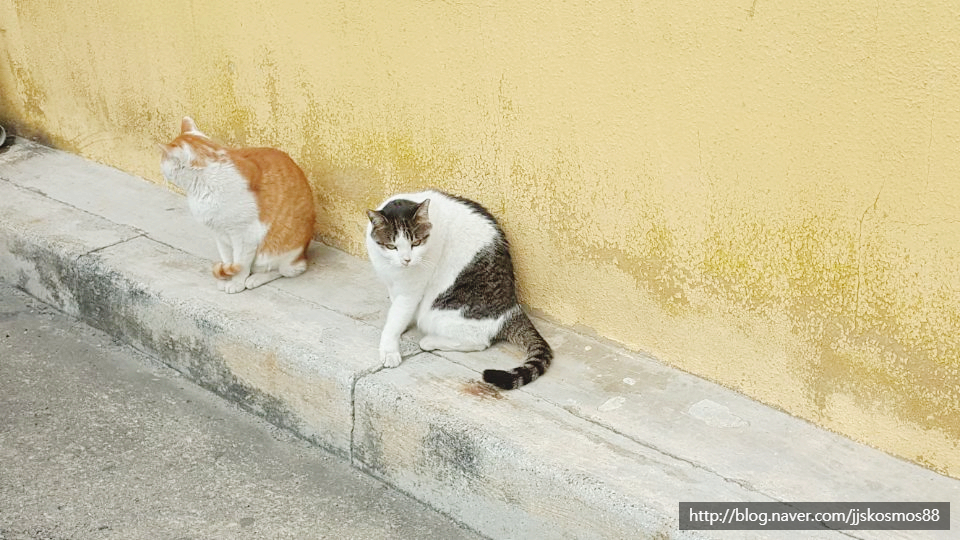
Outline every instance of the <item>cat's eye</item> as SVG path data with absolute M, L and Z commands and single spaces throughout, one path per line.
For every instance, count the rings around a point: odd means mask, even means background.
M 423 241 L 420 239 L 416 239 L 411 242 L 411 246 L 414 247 L 421 245 Z
M 389 250 L 396 250 L 397 248 L 395 244 L 383 244 L 383 247 Z

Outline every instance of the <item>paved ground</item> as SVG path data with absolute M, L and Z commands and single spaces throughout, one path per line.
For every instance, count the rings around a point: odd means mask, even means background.
M 441 539 L 480 538 L 449 519 L 364 474 L 343 461 L 241 410 L 138 352 L 0 282 L 0 540 L 121 539 L 209 539 L 222 538 Z

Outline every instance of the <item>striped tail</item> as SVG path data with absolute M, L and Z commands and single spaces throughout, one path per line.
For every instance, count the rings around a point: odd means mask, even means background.
M 534 326 L 529 318 L 518 306 L 515 314 L 506 321 L 497 338 L 505 340 L 526 350 L 527 360 L 523 365 L 510 371 L 494 370 L 484 370 L 483 375 L 483 380 L 502 389 L 514 389 L 532 382 L 545 373 L 553 358 L 553 353 L 551 348 Z

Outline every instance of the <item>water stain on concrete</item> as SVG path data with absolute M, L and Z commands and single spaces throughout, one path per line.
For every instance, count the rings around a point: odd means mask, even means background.
M 462 384 L 460 388 L 461 393 L 473 396 L 482 400 L 492 399 L 499 400 L 505 399 L 504 398 L 503 394 L 494 386 L 487 383 L 476 381 L 470 381 Z
M 425 465 L 433 470 L 433 474 L 441 479 L 452 481 L 456 478 L 479 478 L 483 469 L 481 455 L 482 449 L 478 442 L 464 430 L 447 426 L 431 424 L 420 446 L 423 455 L 421 460 Z

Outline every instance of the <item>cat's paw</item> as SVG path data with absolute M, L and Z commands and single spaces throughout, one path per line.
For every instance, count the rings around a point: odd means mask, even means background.
M 380 350 L 380 358 L 383 366 L 387 368 L 394 368 L 400 365 L 402 358 L 399 351 L 384 351 Z
M 223 290 L 229 294 L 233 294 L 241 292 L 246 289 L 245 280 L 232 280 L 230 281 L 224 282 L 224 286 Z
M 244 282 L 247 289 L 253 289 L 265 284 L 273 281 L 281 277 L 281 273 L 274 271 L 268 272 L 261 272 L 250 274 Z
M 285 266 L 281 266 L 279 270 L 280 274 L 284 277 L 295 277 L 300 275 L 304 273 L 307 268 L 307 264 L 306 260 L 300 260 Z

